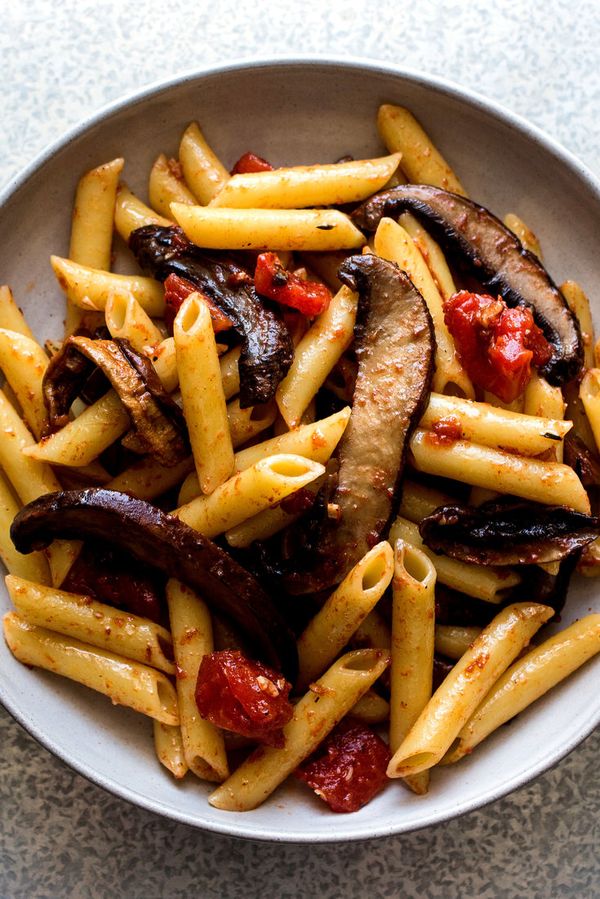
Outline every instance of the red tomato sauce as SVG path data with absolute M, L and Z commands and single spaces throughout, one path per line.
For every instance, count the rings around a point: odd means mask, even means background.
M 331 300 L 331 293 L 325 285 L 312 281 L 305 281 L 294 274 L 285 270 L 276 253 L 266 252 L 258 256 L 254 278 L 256 290 L 260 294 L 285 306 L 291 307 L 300 311 L 306 315 L 312 317 L 322 313 L 328 306 Z
M 273 171 L 273 166 L 263 158 L 251 152 L 247 152 L 240 157 L 231 171 L 231 175 L 240 174 L 255 173 L 265 171 Z
M 292 685 L 278 672 L 263 664 L 249 659 L 239 650 L 224 650 L 204 656 L 199 669 L 195 695 L 197 707 L 201 716 L 217 726 L 259 741 L 271 746 L 282 747 L 284 743 L 282 727 L 290 721 L 293 715 L 293 708 L 288 697 Z
M 448 445 L 462 439 L 463 434 L 460 422 L 455 416 L 448 416 L 434 421 L 431 427 L 431 438 L 433 442 L 444 445 Z
M 366 804 L 383 789 L 387 781 L 386 770 L 391 757 L 389 747 L 380 737 L 362 723 L 345 718 L 320 746 L 315 754 L 296 770 L 295 776 L 306 783 L 328 804 L 333 812 L 355 812 Z
M 445 322 L 454 340 L 460 360 L 475 385 L 496 395 L 507 404 L 520 396 L 530 380 L 533 366 L 542 366 L 551 358 L 552 350 L 539 327 L 535 324 L 530 310 L 523 307 L 509 308 L 503 299 L 461 290 L 444 303 Z

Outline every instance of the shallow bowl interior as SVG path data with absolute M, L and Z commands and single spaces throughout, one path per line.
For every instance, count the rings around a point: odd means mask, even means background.
M 333 161 L 346 154 L 361 158 L 383 152 L 375 128 L 376 109 L 382 101 L 406 105 L 414 111 L 456 169 L 471 196 L 501 215 L 516 211 L 539 235 L 547 266 L 557 282 L 569 277 L 579 281 L 595 301 L 599 270 L 596 242 L 600 227 L 600 195 L 596 182 L 577 162 L 536 131 L 483 100 L 433 80 L 366 63 L 316 60 L 232 66 L 190 77 L 150 91 L 97 116 L 70 135 L 9 188 L 0 211 L 1 281 L 10 284 L 40 339 L 60 331 L 65 308 L 48 263 L 50 253 L 67 254 L 72 199 L 77 180 L 85 170 L 120 154 L 126 158 L 125 178 L 145 198 L 148 169 L 160 150 L 175 155 L 181 130 L 196 118 L 227 166 L 249 148 L 277 164 Z M 154 760 L 150 722 L 79 686 L 19 665 L 0 642 L 0 699 L 22 724 L 46 746 L 87 777 L 119 795 L 149 809 L 193 825 L 239 836 L 273 840 L 318 841 L 358 839 L 407 831 L 455 816 L 503 795 L 549 767 L 585 737 L 600 720 L 600 698 L 597 688 L 600 659 L 583 669 L 456 766 L 433 773 L 430 795 L 417 798 L 396 784 L 358 813 L 336 816 L 295 783 L 282 788 L 259 810 L 245 815 L 214 810 L 206 803 L 207 788 L 190 778 L 177 785 Z M 561 626 L 600 606 L 594 580 L 575 584 Z M 133 270 L 131 259 L 120 260 L 120 268 Z M 0 607 L 10 605 L 3 592 Z

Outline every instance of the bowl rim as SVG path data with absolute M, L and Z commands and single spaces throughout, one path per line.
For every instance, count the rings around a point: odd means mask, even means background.
M 90 129 L 126 108 L 133 108 L 176 87 L 206 78 L 244 70 L 316 65 L 331 69 L 345 68 L 396 77 L 462 102 L 467 101 L 470 106 L 531 139 L 581 179 L 600 205 L 600 179 L 573 153 L 540 128 L 497 102 L 442 76 L 427 74 L 412 68 L 358 56 L 338 56 L 327 54 L 284 54 L 269 57 L 253 56 L 243 57 L 231 62 L 202 66 L 129 92 L 105 104 L 96 111 L 80 120 L 43 148 L 32 161 L 8 180 L 0 191 L 0 209 L 44 164 Z M 87 780 L 125 801 L 166 818 L 218 834 L 259 841 L 299 844 L 351 842 L 393 836 L 416 831 L 459 817 L 502 798 L 532 781 L 556 765 L 589 736 L 600 723 L 600 707 L 557 747 L 552 748 L 528 770 L 517 774 L 451 810 L 439 811 L 432 810 L 427 821 L 404 825 L 393 821 L 375 826 L 362 824 L 351 833 L 338 836 L 334 827 L 319 824 L 311 833 L 278 830 L 253 824 L 249 815 L 248 825 L 231 820 L 201 822 L 185 812 L 178 812 L 134 789 L 116 784 L 96 771 L 87 763 L 72 757 L 49 737 L 38 731 L 24 709 L 6 698 L 0 698 L 0 702 L 10 714 L 38 743 Z

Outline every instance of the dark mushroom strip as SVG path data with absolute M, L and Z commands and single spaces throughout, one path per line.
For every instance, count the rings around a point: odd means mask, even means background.
M 239 363 L 240 379 L 240 404 L 242 408 L 265 403 L 273 397 L 277 386 L 289 369 L 293 356 L 293 348 L 290 336 L 284 322 L 257 296 L 251 276 L 229 257 L 203 251 L 188 240 L 180 228 L 149 225 L 133 231 L 129 240 L 129 245 L 143 269 L 162 282 L 172 273 L 192 283 L 211 301 L 226 314 L 243 341 Z
M 67 352 L 77 352 L 91 361 L 103 372 L 118 395 L 129 415 L 141 448 L 163 465 L 167 467 L 177 464 L 190 454 L 183 415 L 180 409 L 165 390 L 149 359 L 138 354 L 126 340 L 93 340 L 87 337 L 75 336 L 66 340 Z
M 100 540 L 115 545 L 122 551 L 129 552 L 137 560 L 183 582 L 198 592 L 215 611 L 230 618 L 251 641 L 260 658 L 282 670 L 288 679 L 294 681 L 297 673 L 297 651 L 294 637 L 278 610 L 255 579 L 226 553 L 210 540 L 172 516 L 143 501 L 125 494 L 100 488 L 48 494 L 25 506 L 16 517 L 11 527 L 11 537 L 19 552 L 27 553 L 44 548 L 58 537 Z
M 536 322 L 553 348 L 553 356 L 540 371 L 552 385 L 560 386 L 577 376 L 583 364 L 583 345 L 578 323 L 560 292 L 537 257 L 526 250 L 512 232 L 488 210 L 463 197 L 429 185 L 407 184 L 377 194 L 356 210 L 353 216 L 354 223 L 365 231 L 374 231 L 384 215 L 396 215 L 404 211 L 410 211 L 423 220 L 446 249 L 457 254 L 489 292 L 501 295 L 509 306 L 521 305 L 531 307 Z
M 442 553 L 458 560 L 486 565 L 528 565 L 559 561 L 581 549 L 600 535 L 600 519 L 577 512 L 565 506 L 552 506 L 523 502 L 490 502 L 477 507 L 450 505 L 438 508 L 421 522 L 419 529 L 425 544 L 437 553 Z
M 564 438 L 564 462 L 573 468 L 586 489 L 600 487 L 600 459 L 596 453 L 589 449 L 582 439 L 571 431 Z
M 340 279 L 359 294 L 355 347 L 358 361 L 358 371 L 351 416 L 339 449 L 338 483 L 329 504 L 336 514 L 324 520 L 316 549 L 316 567 L 306 573 L 291 574 L 288 578 L 290 593 L 313 592 L 339 582 L 354 564 L 385 534 L 399 501 L 399 489 L 408 441 L 422 414 L 428 399 L 433 368 L 435 341 L 431 319 L 424 300 L 408 278 L 396 265 L 373 255 L 349 257 L 339 269 Z
M 65 426 L 69 421 L 69 411 L 73 402 L 80 394 L 85 384 L 96 370 L 95 363 L 82 354 L 68 339 L 57 353 L 51 357 L 42 382 L 42 390 L 44 402 L 48 413 L 48 421 L 42 436 L 46 437 Z

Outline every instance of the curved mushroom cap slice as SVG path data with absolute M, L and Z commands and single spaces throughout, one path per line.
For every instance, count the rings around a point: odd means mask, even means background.
M 325 520 L 319 542 L 317 567 L 311 572 L 289 575 L 289 590 L 295 593 L 313 592 L 339 582 L 350 569 L 386 532 L 399 500 L 399 490 L 408 440 L 421 417 L 428 399 L 434 363 L 435 341 L 432 322 L 425 302 L 408 277 L 394 264 L 373 255 L 350 256 L 339 269 L 339 278 L 359 294 L 355 347 L 358 361 L 358 371 L 351 416 L 339 448 L 338 484 L 331 500 L 337 518 Z
M 531 307 L 536 321 L 553 349 L 553 356 L 540 371 L 552 385 L 560 386 L 578 375 L 583 364 L 583 345 L 577 319 L 570 311 L 564 298 L 538 259 L 526 250 L 512 232 L 488 210 L 463 197 L 429 185 L 407 184 L 375 195 L 354 212 L 353 219 L 356 225 L 366 231 L 374 231 L 383 215 L 396 215 L 409 209 L 429 226 L 434 237 L 450 251 L 458 254 L 471 268 L 474 274 L 492 294 L 499 293 L 510 306 L 523 305 Z
M 442 553 L 459 560 L 486 565 L 528 565 L 559 561 L 578 551 L 600 535 L 600 519 L 577 512 L 565 506 L 547 506 L 535 503 L 519 502 L 489 502 L 477 507 L 450 505 L 440 507 L 422 521 L 419 529 L 425 544 L 437 553 Z
M 201 250 L 189 241 L 180 228 L 149 225 L 133 231 L 129 240 L 129 245 L 143 269 L 162 282 L 172 273 L 192 283 L 229 317 L 243 341 L 239 363 L 240 379 L 240 404 L 242 408 L 264 403 L 272 398 L 278 385 L 289 369 L 293 356 L 293 348 L 290 336 L 284 322 L 258 297 L 251 277 L 230 258 Z
M 26 553 L 46 547 L 57 537 L 101 539 L 129 552 L 140 561 L 180 580 L 196 591 L 214 610 L 231 618 L 253 645 L 262 659 L 281 670 L 289 680 L 294 681 L 297 673 L 297 655 L 295 639 L 279 612 L 257 581 L 226 553 L 210 540 L 172 516 L 165 513 L 150 504 L 119 492 L 98 488 L 48 494 L 25 506 L 16 517 L 11 527 L 11 538 L 19 552 Z

